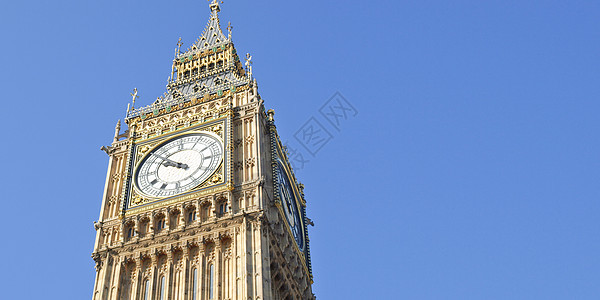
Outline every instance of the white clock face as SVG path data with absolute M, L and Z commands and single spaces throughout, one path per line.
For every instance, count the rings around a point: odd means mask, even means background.
M 223 145 L 219 138 L 212 134 L 206 133 L 191 133 L 176 137 L 165 142 L 151 151 L 142 159 L 135 172 L 134 180 L 136 188 L 145 195 L 151 197 L 168 197 L 185 192 L 199 185 L 211 176 L 222 162 L 223 156 Z

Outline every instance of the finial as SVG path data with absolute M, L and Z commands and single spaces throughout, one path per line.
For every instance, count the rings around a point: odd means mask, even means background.
M 121 129 L 121 125 L 120 118 L 117 122 L 115 129 L 114 142 L 117 142 L 119 137 L 120 127 Z
M 275 113 L 273 109 L 269 109 L 267 112 L 269 121 L 272 122 L 274 121 L 274 115 Z
M 177 53 L 179 54 L 181 53 L 180 48 L 183 44 L 182 39 L 180 36 L 177 43 L 178 48 L 177 46 Z
M 130 93 L 130 95 L 131 95 L 133 99 L 132 100 L 132 104 L 130 108 L 132 110 L 134 109 L 134 105 L 135 105 L 136 98 L 139 98 L 139 96 L 137 96 L 138 92 L 137 88 L 134 88 L 133 93 Z
M 231 36 L 233 27 L 231 24 L 231 22 L 228 22 L 227 31 L 228 29 L 228 39 L 231 40 Z
M 246 66 L 248 73 L 251 78 L 252 74 L 252 55 L 251 57 L 250 53 L 247 53 L 245 60 L 246 60 L 245 66 Z
M 219 12 L 220 10 L 220 8 L 219 3 L 223 4 L 223 1 L 216 0 L 212 0 L 212 2 L 210 5 L 211 11 L 214 11 Z M 211 0 L 207 0 L 210 1 L 211 1 Z

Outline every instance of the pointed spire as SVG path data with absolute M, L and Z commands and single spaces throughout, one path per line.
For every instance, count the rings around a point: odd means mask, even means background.
M 207 24 L 202 34 L 195 43 L 193 43 L 183 55 L 186 56 L 190 53 L 194 53 L 197 51 L 201 51 L 215 47 L 217 47 L 225 43 L 230 41 L 230 37 L 226 37 L 221 30 L 218 12 L 220 12 L 220 3 L 223 3 L 223 1 L 215 0 L 208 0 L 213 2 L 210 3 L 211 14 Z M 182 57 L 183 54 L 178 54 L 178 57 Z
M 199 38 L 184 50 L 180 38 L 176 45 L 172 68 L 166 88 L 168 92 L 149 105 L 138 109 L 134 106 L 137 95 L 137 89 L 131 95 L 133 100 L 128 106 L 125 119 L 126 123 L 131 119 L 139 116 L 145 118 L 151 113 L 156 116 L 155 112 L 167 107 L 169 111 L 174 107 L 195 99 L 209 99 L 212 95 L 223 96 L 226 91 L 236 92 L 239 87 L 246 86 L 253 89 L 256 96 L 256 80 L 253 80 L 252 71 L 252 57 L 248 54 L 245 61 L 239 57 L 231 39 L 231 33 L 232 27 L 230 22 L 226 28 L 228 35 L 224 34 L 221 28 L 218 14 L 220 10 L 220 0 L 208 0 L 211 11 L 207 24 Z

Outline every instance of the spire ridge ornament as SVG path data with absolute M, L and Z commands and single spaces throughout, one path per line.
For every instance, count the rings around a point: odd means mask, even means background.
M 233 27 L 231 24 L 231 22 L 228 22 L 227 31 L 228 29 L 228 39 L 231 40 L 232 31 Z
M 182 39 L 183 38 L 179 37 L 178 41 L 176 45 L 177 45 L 177 54 L 180 54 L 181 53 L 180 49 L 183 44 Z
M 245 62 L 246 60 L 245 65 L 247 69 L 249 77 L 252 77 L 252 57 L 249 52 L 246 55 Z

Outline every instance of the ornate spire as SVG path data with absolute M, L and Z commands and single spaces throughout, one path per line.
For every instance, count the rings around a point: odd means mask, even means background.
M 212 0 L 210 6 L 211 10 L 211 14 L 208 22 L 202 34 L 195 43 L 193 43 L 190 47 L 184 54 L 185 55 L 192 52 L 201 51 L 215 47 L 221 45 L 225 43 L 230 42 L 230 38 L 226 37 L 223 33 L 220 26 L 220 22 L 218 14 L 220 11 L 220 3 L 224 3 L 222 1 Z
M 228 91 L 235 92 L 237 88 L 244 86 L 256 88 L 252 83 L 252 57 L 248 55 L 245 62 L 239 57 L 231 39 L 231 23 L 227 28 L 228 37 L 221 30 L 218 14 L 222 1 L 216 0 L 209 0 L 211 10 L 209 19 L 205 28 L 198 40 L 191 44 L 187 50 L 183 51 L 181 39 L 177 42 L 171 73 L 168 79 L 167 93 L 160 97 L 151 105 L 136 109 L 133 102 L 128 108 L 126 119 L 141 116 L 156 115 L 164 108 L 169 110 L 186 102 L 198 99 L 207 99 L 212 95 L 221 96 Z M 132 96 L 134 100 L 138 94 L 134 92 Z M 243 69 L 245 64 L 248 71 Z

